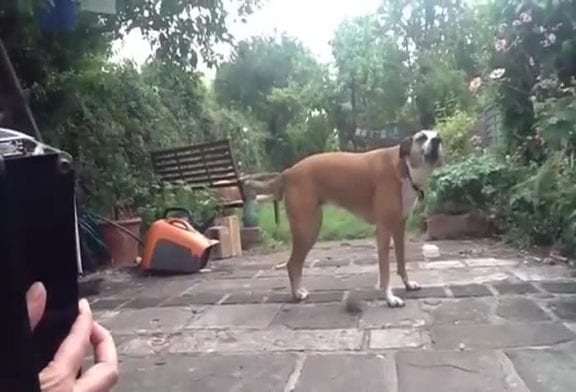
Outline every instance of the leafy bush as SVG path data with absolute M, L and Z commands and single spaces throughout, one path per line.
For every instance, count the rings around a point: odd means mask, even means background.
M 564 253 L 573 254 L 576 249 L 576 170 L 573 159 L 569 159 L 561 153 L 554 155 L 524 181 L 515 186 L 510 193 L 510 197 L 504 212 L 508 234 L 511 239 L 523 245 L 554 245 L 560 248 Z
M 218 208 L 217 200 L 215 194 L 208 190 L 193 190 L 190 185 L 184 184 L 165 184 L 161 185 L 154 185 L 151 189 L 145 205 L 139 209 L 139 215 L 142 216 L 144 229 L 156 220 L 162 218 L 166 209 L 171 208 L 186 208 L 191 214 L 192 221 L 198 225 L 201 226 L 213 218 Z
M 288 148 L 290 153 L 287 159 L 286 165 L 290 165 L 310 155 L 325 152 L 337 150 L 338 146 L 337 134 L 335 134 L 331 128 L 327 117 L 323 114 L 319 113 L 314 115 L 309 116 L 304 122 L 289 126 L 287 131 L 288 139 Z
M 36 104 L 43 109 L 38 111 L 38 119 L 48 142 L 69 152 L 75 160 L 80 181 L 88 207 L 102 214 L 115 216 L 122 210 L 132 207 L 136 198 L 145 192 L 153 178 L 148 150 L 152 147 L 178 139 L 178 135 L 172 132 L 176 124 L 173 116 L 165 107 L 155 90 L 144 82 L 134 67 L 130 65 L 118 66 L 106 65 L 98 60 L 94 62 L 81 71 L 74 71 L 54 75 L 42 89 L 36 91 Z
M 504 204 L 508 192 L 516 183 L 521 171 L 508 163 L 499 160 L 493 155 L 488 154 L 472 157 L 464 161 L 445 166 L 434 174 L 431 181 L 429 194 L 427 200 L 427 213 L 456 213 L 476 209 L 487 211 L 493 211 Z
M 472 132 L 474 125 L 474 118 L 465 112 L 461 111 L 456 111 L 453 115 L 444 118 L 439 121 L 437 128 L 442 138 L 445 150 L 448 156 L 448 161 L 456 161 L 463 158 L 472 153 L 473 147 L 471 140 Z
M 264 127 L 261 123 L 238 111 L 232 109 L 220 108 L 215 107 L 211 112 L 212 122 L 210 133 L 211 139 L 229 139 L 232 145 L 234 157 L 241 171 L 245 173 L 252 173 L 260 171 L 269 163 L 264 151 L 264 146 L 265 134 Z

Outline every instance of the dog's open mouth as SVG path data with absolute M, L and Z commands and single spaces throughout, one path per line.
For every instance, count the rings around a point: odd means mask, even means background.
M 429 153 L 424 155 L 424 157 L 427 163 L 431 165 L 432 165 L 436 164 L 439 160 L 439 154 L 437 150 L 434 150 Z
M 424 155 L 426 162 L 432 165 L 434 165 L 439 161 L 440 157 L 440 150 L 441 142 L 439 138 L 435 138 L 430 141 L 430 145 L 428 150 Z

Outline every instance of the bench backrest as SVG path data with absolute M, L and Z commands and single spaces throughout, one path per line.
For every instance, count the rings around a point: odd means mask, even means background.
M 151 154 L 154 170 L 160 181 L 171 183 L 183 182 L 190 185 L 193 189 L 208 188 L 224 188 L 237 187 L 244 200 L 244 194 L 243 189 L 231 151 L 229 139 L 215 142 L 152 151 Z

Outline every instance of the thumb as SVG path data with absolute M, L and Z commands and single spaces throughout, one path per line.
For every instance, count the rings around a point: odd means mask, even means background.
M 46 304 L 47 296 L 46 290 L 44 286 L 41 282 L 35 282 L 29 289 L 26 294 L 26 298 L 28 313 L 31 329 L 34 330 L 37 325 L 40 321 L 44 313 Z

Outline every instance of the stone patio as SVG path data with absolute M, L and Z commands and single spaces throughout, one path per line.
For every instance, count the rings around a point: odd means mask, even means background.
M 304 273 L 305 285 L 312 292 L 309 300 L 302 304 L 290 303 L 286 271 L 275 266 L 287 260 L 287 252 L 210 262 L 211 271 L 195 275 L 171 277 L 143 277 L 133 272 L 113 271 L 104 274 L 104 287 L 98 298 L 92 300 L 96 317 L 114 333 L 121 356 L 121 382 L 115 390 L 120 392 L 313 391 L 487 392 L 491 391 L 572 392 L 576 390 L 576 281 L 571 267 L 535 262 L 534 258 L 490 241 L 437 242 L 442 257 L 431 261 L 422 260 L 420 242 L 413 240 L 407 244 L 410 276 L 424 287 L 420 292 L 406 293 L 395 276 L 396 293 L 406 299 L 405 308 L 391 309 L 384 304 L 382 293 L 374 288 L 377 278 L 374 241 L 357 241 L 318 244 L 310 256 Z

